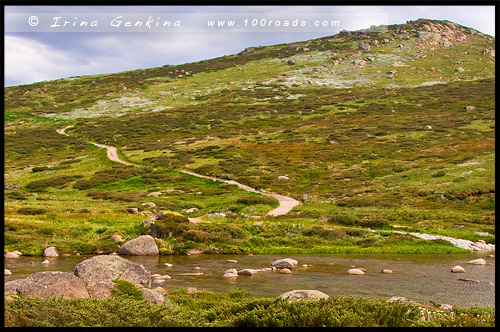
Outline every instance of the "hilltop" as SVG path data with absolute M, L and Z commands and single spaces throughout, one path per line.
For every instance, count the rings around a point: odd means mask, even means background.
M 116 245 L 108 240 L 115 233 L 129 239 L 146 232 L 139 223 L 159 210 L 170 210 L 212 222 L 188 226 L 172 238 L 160 240 L 161 253 L 179 253 L 196 246 L 210 252 L 452 252 L 460 250 L 440 240 L 427 241 L 392 232 L 395 228 L 494 243 L 495 201 L 494 154 L 495 140 L 495 38 L 452 22 L 421 19 L 379 30 L 345 31 L 324 38 L 271 46 L 250 46 L 238 54 L 191 63 L 110 74 L 76 77 L 5 88 L 5 250 L 39 255 L 46 245 L 54 245 L 64 252 L 116 251 Z M 237 181 L 251 187 L 292 197 L 303 202 L 285 216 L 255 218 L 278 206 L 276 201 L 231 185 L 190 176 L 181 170 Z M 107 159 L 104 151 L 88 142 L 115 146 L 121 159 L 137 166 L 120 165 Z M 69 126 L 66 137 L 56 131 Z

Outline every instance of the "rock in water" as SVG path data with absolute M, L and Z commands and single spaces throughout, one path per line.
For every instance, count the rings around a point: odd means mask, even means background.
M 41 272 L 32 274 L 22 281 L 21 285 L 17 288 L 17 292 L 28 297 L 35 297 L 35 296 L 43 298 L 52 297 L 57 297 L 61 296 L 66 299 L 73 298 L 88 298 L 90 295 L 85 286 L 84 280 L 69 272 L 51 271 Z
M 11 271 L 7 269 L 4 269 L 4 276 L 8 276 L 12 275 Z
M 290 302 L 298 301 L 302 300 L 315 301 L 324 299 L 328 299 L 329 297 L 328 295 L 320 291 L 316 290 L 294 290 L 289 292 L 288 292 L 281 295 L 279 297 L 287 299 Z
M 224 273 L 223 277 L 226 278 L 231 278 L 238 277 L 238 274 L 236 273 Z
M 465 269 L 463 267 L 459 266 L 454 266 L 451 270 L 451 272 L 456 273 L 465 273 Z
M 4 256 L 6 259 L 15 258 L 19 258 L 19 255 L 17 253 L 13 252 L 8 252 L 7 253 L 6 252 Z
M 159 255 L 159 251 L 156 243 L 153 237 L 149 235 L 142 235 L 137 238 L 130 240 L 126 242 L 119 248 L 118 253 L 124 255 Z
M 282 269 L 281 270 L 280 268 L 279 273 L 284 274 L 289 274 L 293 273 L 289 270 L 291 269 L 285 268 Z
M 348 274 L 353 275 L 364 275 L 365 273 L 360 269 L 352 268 L 354 269 L 349 269 L 347 272 Z
M 237 275 L 250 275 L 250 276 L 255 274 L 258 272 L 254 269 L 245 269 L 238 271 Z
M 391 274 L 394 272 L 392 270 L 388 269 L 384 269 L 380 272 L 386 274 Z
M 284 268 L 293 269 L 297 267 L 298 261 L 293 259 L 287 258 L 283 258 L 285 259 L 279 259 L 271 263 L 271 266 L 280 269 Z
M 467 262 L 467 264 L 480 265 L 486 265 L 486 261 L 483 259 L 482 258 L 473 260 Z
M 43 256 L 46 257 L 58 257 L 59 255 L 59 253 L 56 247 L 49 247 L 45 249 L 44 248 Z
M 146 270 L 143 266 L 132 262 L 119 256 L 113 255 L 97 256 L 83 261 L 76 265 L 74 269 L 74 274 L 83 279 L 91 297 L 103 298 L 111 296 L 111 290 L 114 286 L 113 280 L 125 280 L 135 284 L 136 286 L 141 287 L 145 286 L 148 287 L 151 285 L 151 277 L 150 272 Z

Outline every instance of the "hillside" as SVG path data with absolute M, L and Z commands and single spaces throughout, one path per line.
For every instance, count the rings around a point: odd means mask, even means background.
M 115 251 L 117 245 L 108 241 L 113 233 L 130 239 L 145 231 L 139 223 L 158 210 L 170 210 L 212 222 L 180 230 L 174 238 L 162 239 L 161 253 L 177 253 L 196 246 L 208 252 L 392 252 L 459 251 L 448 243 L 421 240 L 391 231 L 402 226 L 408 230 L 494 243 L 495 203 L 495 38 L 448 21 L 418 20 L 388 27 L 387 32 L 357 31 L 291 44 L 247 48 L 238 54 L 192 63 L 111 74 L 76 77 L 5 88 L 5 250 L 39 255 L 44 246 L 55 245 L 64 252 Z M 278 202 L 231 185 L 190 176 L 181 169 L 227 179 L 304 201 L 285 216 L 256 218 L 251 216 L 264 216 Z M 126 166 L 108 160 L 104 150 L 89 143 L 95 142 L 116 147 L 121 159 L 140 166 Z M 56 131 L 71 125 L 64 136 Z M 140 213 L 128 213 L 127 208 L 137 208 Z M 373 234 L 368 228 L 381 230 Z

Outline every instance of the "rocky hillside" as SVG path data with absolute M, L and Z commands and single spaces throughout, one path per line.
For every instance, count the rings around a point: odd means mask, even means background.
M 301 42 L 262 47 L 250 46 L 238 54 L 191 63 L 118 73 L 67 78 L 5 89 L 5 153 L 6 213 L 16 215 L 23 206 L 72 213 L 82 210 L 116 212 L 132 207 L 148 210 L 141 204 L 151 202 L 157 207 L 181 212 L 196 209 L 193 217 L 223 212 L 237 219 L 265 213 L 273 205 L 249 199 L 237 201 L 246 193 L 226 185 L 213 187 L 178 170 L 186 170 L 220 178 L 233 179 L 252 187 L 293 197 L 304 202 L 281 220 L 324 224 L 339 213 L 345 214 L 330 223 L 359 226 L 396 224 L 445 235 L 478 239 L 477 231 L 491 237 L 494 231 L 495 63 L 495 38 L 451 22 L 420 19 L 380 30 L 344 31 L 332 36 Z M 89 141 L 117 147 L 120 158 L 141 167 L 119 166 L 107 159 L 103 151 Z M 56 132 L 70 125 L 67 137 Z M 162 193 L 160 197 L 149 196 L 153 191 Z

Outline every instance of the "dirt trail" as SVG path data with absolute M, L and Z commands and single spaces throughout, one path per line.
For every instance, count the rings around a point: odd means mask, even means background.
M 275 209 L 267 213 L 268 216 L 273 216 L 284 215 L 291 211 L 294 207 L 300 204 L 300 202 L 290 197 L 285 196 L 270 192 L 261 192 L 249 186 L 245 185 L 233 180 L 227 180 L 208 176 L 189 171 L 181 170 L 181 172 L 191 175 L 203 178 L 211 179 L 211 180 L 224 182 L 230 184 L 236 185 L 241 188 L 248 191 L 258 193 L 264 195 L 273 197 L 278 200 L 280 205 Z

